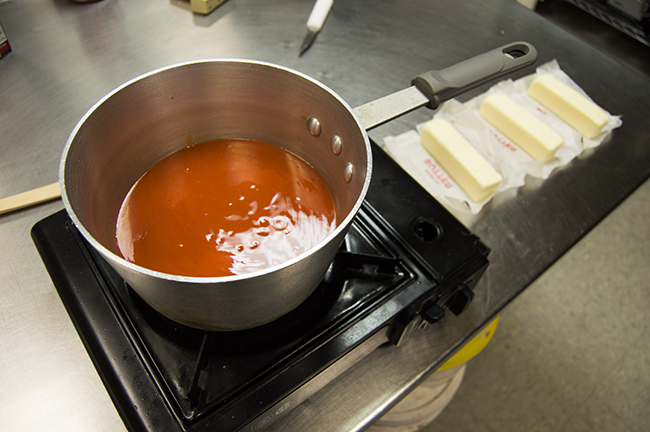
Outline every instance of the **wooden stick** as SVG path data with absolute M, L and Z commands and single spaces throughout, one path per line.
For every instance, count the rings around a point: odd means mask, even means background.
M 0 199 L 0 214 L 6 213 L 40 203 L 55 199 L 60 197 L 59 183 L 57 182 L 25 192 L 11 196 L 6 198 Z

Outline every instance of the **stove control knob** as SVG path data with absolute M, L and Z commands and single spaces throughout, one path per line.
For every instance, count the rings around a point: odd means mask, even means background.
M 471 302 L 474 296 L 474 292 L 469 288 L 465 285 L 461 285 L 457 290 L 449 299 L 446 303 L 446 305 L 453 314 L 457 316 L 464 312 L 467 308 Z
M 444 317 L 445 313 L 445 309 L 437 304 L 433 304 L 433 305 L 428 307 L 422 311 L 422 317 L 428 322 L 432 324 L 438 322 Z

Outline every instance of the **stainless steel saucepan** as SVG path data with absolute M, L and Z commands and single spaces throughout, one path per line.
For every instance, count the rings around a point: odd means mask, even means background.
M 241 330 L 268 323 L 298 306 L 312 293 L 324 276 L 362 203 L 370 184 L 372 168 L 371 150 L 366 130 L 423 105 L 433 108 L 465 91 L 534 64 L 538 54 L 529 43 L 515 42 L 443 70 L 428 72 L 414 79 L 410 88 L 354 109 L 329 88 L 302 73 L 268 63 L 238 60 L 213 60 L 184 63 L 152 71 L 124 84 L 106 96 L 87 112 L 71 133 L 62 157 L 59 180 L 64 205 L 74 223 L 84 237 L 146 302 L 162 314 L 180 323 L 197 328 L 219 331 Z M 309 162 L 325 178 L 338 206 L 339 225 L 334 232 L 312 249 L 282 264 L 251 274 L 222 277 L 189 277 L 156 272 L 125 261 L 118 252 L 115 237 L 116 218 L 122 202 L 130 188 L 155 163 L 188 143 L 230 138 L 246 138 L 280 146 Z

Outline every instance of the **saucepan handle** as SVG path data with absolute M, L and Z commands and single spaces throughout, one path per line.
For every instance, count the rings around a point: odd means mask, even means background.
M 514 72 L 534 64 L 537 58 L 537 51 L 533 46 L 525 42 L 515 42 L 487 52 L 439 71 L 433 70 L 420 75 L 413 79 L 411 84 L 419 89 L 429 100 L 428 108 L 435 109 L 443 102 L 488 82 L 507 76 Z
M 359 118 L 367 131 L 370 129 L 421 106 L 435 109 L 443 102 L 484 84 L 506 77 L 515 72 L 535 64 L 537 57 L 537 51 L 532 45 L 526 42 L 519 41 L 505 45 L 441 70 L 433 70 L 420 75 L 413 79 L 411 87 L 358 107 L 353 110 Z

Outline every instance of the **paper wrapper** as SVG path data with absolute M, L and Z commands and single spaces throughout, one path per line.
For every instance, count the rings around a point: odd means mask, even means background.
M 444 119 L 451 123 L 467 140 L 501 175 L 503 180 L 493 195 L 480 202 L 474 202 L 467 195 L 422 146 L 420 142 L 420 134 L 423 124 L 417 125 L 416 129 L 395 137 L 391 136 L 384 138 L 384 149 L 394 159 L 431 194 L 444 204 L 453 208 L 477 214 L 494 195 L 509 189 L 523 186 L 526 175 L 543 179 L 547 179 L 553 170 L 567 164 L 585 150 L 599 146 L 612 130 L 622 125 L 621 116 L 614 116 L 608 113 L 609 121 L 600 135 L 590 141 L 528 95 L 528 87 L 537 75 L 550 74 L 591 100 L 587 94 L 565 73 L 561 69 L 555 60 L 539 67 L 535 73 L 522 78 L 516 81 L 504 80 L 493 86 L 486 92 L 465 103 L 454 100 L 446 101 L 435 114 L 434 118 Z M 535 160 L 482 118 L 479 113 L 480 105 L 484 98 L 492 93 L 503 93 L 557 132 L 564 140 L 554 159 L 545 163 Z

